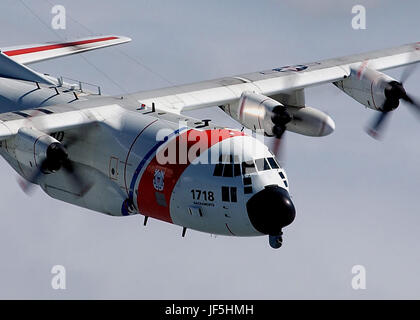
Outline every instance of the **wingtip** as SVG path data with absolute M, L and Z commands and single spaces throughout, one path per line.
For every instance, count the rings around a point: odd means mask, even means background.
M 126 36 L 122 36 L 116 35 L 114 36 L 121 40 L 121 42 L 131 42 L 132 40 L 132 38 Z

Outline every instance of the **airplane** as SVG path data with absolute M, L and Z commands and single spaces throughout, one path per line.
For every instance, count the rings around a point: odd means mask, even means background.
M 68 203 L 105 214 L 120 217 L 138 214 L 144 216 L 144 226 L 150 217 L 182 227 L 182 236 L 190 229 L 212 234 L 242 237 L 267 236 L 271 247 L 280 248 L 283 241 L 283 229 L 295 221 L 296 209 L 289 192 L 289 182 L 285 171 L 277 159 L 279 145 L 285 131 L 315 137 L 327 136 L 335 130 L 335 123 L 329 115 L 305 104 L 305 89 L 312 86 L 331 83 L 361 104 L 379 112 L 367 133 L 378 139 L 388 116 L 403 100 L 416 111 L 420 111 L 419 105 L 405 90 L 403 84 L 413 69 L 407 69 L 400 82 L 383 73 L 387 69 L 411 65 L 420 61 L 420 42 L 378 51 L 304 64 L 283 66 L 252 73 L 154 90 L 116 96 L 104 96 L 100 89 L 85 83 L 40 73 L 27 66 L 37 62 L 130 42 L 131 38 L 110 35 L 70 41 L 2 48 L 0 54 L 0 154 L 22 179 L 21 185 L 24 191 L 30 191 L 32 186 L 38 185 L 50 196 Z M 210 119 L 197 119 L 186 115 L 184 111 L 217 106 L 251 133 L 221 126 Z M 273 148 L 268 148 L 259 137 L 263 136 L 275 137 L 276 142 Z

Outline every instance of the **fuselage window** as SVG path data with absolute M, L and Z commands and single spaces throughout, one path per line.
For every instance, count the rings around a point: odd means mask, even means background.
M 243 180 L 244 185 L 250 185 L 252 184 L 252 180 L 251 177 L 244 177 Z
M 231 187 L 230 190 L 231 202 L 237 202 L 237 188 L 235 187 Z
M 253 190 L 252 186 L 245 186 L 244 189 L 244 194 L 249 194 L 253 192 Z
M 229 187 L 227 187 L 223 186 L 222 189 L 222 201 L 227 202 L 231 201 L 230 200 Z
M 237 202 L 237 188 L 235 187 L 231 187 L 223 186 L 222 189 L 222 201 L 227 202 Z

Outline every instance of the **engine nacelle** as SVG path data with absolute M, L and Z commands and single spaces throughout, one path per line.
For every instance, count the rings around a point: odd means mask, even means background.
M 277 101 L 266 96 L 250 92 L 244 92 L 241 96 L 238 104 L 230 105 L 225 111 L 247 128 L 255 131 L 262 130 L 269 136 L 273 135 L 272 129 L 273 125 L 271 118 L 273 115 L 273 110 L 277 107 L 283 107 L 283 105 Z
M 323 112 L 317 109 L 305 106 L 306 107 L 287 107 L 287 111 L 292 115 L 292 120 L 286 126 L 287 130 L 300 134 L 308 136 L 319 137 L 328 135 L 332 133 L 335 129 L 335 124 L 333 120 L 330 116 Z
M 261 130 L 268 136 L 274 136 L 273 129 L 275 125 L 272 118 L 277 115 L 275 110 L 280 108 L 285 111 L 291 116 L 291 120 L 286 125 L 286 130 L 309 136 L 324 136 L 333 132 L 335 128 L 334 121 L 326 114 L 319 110 L 309 107 L 303 107 L 285 106 L 281 103 L 269 97 L 263 95 L 250 92 L 244 92 L 237 103 L 221 107 L 224 111 L 247 128 L 254 131 Z
M 363 65 L 357 69 L 352 67 L 350 76 L 343 80 L 334 83 L 336 86 L 348 95 L 366 107 L 376 110 L 382 110 L 386 98 L 386 90 L 389 86 L 389 84 L 397 81 L 385 74 Z M 396 99 L 391 109 L 397 108 L 399 103 Z
M 58 141 L 49 135 L 36 129 L 25 127 L 21 127 L 18 132 L 14 139 L 14 145 L 16 160 L 22 164 L 31 168 L 39 167 L 43 161 L 47 156 L 47 150 L 50 145 L 54 143 L 59 143 Z

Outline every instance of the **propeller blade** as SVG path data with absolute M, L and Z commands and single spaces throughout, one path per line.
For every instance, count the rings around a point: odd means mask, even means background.
M 85 194 L 90 190 L 93 185 L 90 181 L 86 180 L 76 168 L 71 160 L 66 160 L 63 164 L 63 168 L 67 174 L 67 175 L 70 179 L 70 180 L 73 185 L 78 191 L 81 196 Z
M 418 67 L 418 64 L 416 63 L 414 64 L 412 64 L 405 67 L 401 75 L 400 80 L 401 83 L 405 83 L 405 82 L 414 72 Z
M 420 116 L 420 103 L 409 96 L 407 95 L 404 99 L 415 113 L 419 116 Z
M 284 153 L 285 135 L 286 127 L 284 126 L 274 126 L 273 131 L 274 137 L 271 138 L 269 143 L 267 145 L 269 149 L 273 154 L 281 163 L 284 162 Z
M 31 192 L 42 173 L 48 173 L 53 174 L 61 169 L 63 169 L 70 182 L 81 196 L 90 190 L 93 185 L 94 184 L 87 180 L 74 165 L 74 163 L 69 158 L 67 147 L 72 145 L 80 139 L 79 137 L 71 137 L 66 141 L 66 145 L 64 145 L 60 142 L 54 142 L 49 145 L 46 152 L 46 159 L 41 164 L 39 169 L 34 172 L 32 176 L 28 178 L 28 181 L 19 178 L 18 182 L 24 192 L 28 194 Z M 92 128 L 84 128 L 83 135 L 89 134 Z
M 281 164 L 282 165 L 284 164 L 285 152 L 285 135 L 284 135 L 280 138 L 273 138 L 272 144 L 270 148 L 275 157 Z
M 40 176 L 41 176 L 43 172 L 42 173 L 41 167 L 42 169 L 46 162 L 46 158 L 41 164 L 41 165 L 30 177 L 26 180 L 19 177 L 18 179 L 18 183 L 24 193 L 28 195 L 32 195 Z
M 282 139 L 278 138 L 274 138 L 273 146 L 272 151 L 273 153 L 276 157 L 277 159 L 280 154 L 281 146 Z
M 286 125 L 292 120 L 292 116 L 287 112 L 285 108 L 278 108 L 272 118 L 272 120 L 275 125 L 272 130 L 273 132 L 274 138 L 269 148 L 277 159 L 281 162 L 283 162 L 283 140 L 284 134 L 286 130 Z
M 376 139 L 380 139 L 382 133 L 383 127 L 389 115 L 389 112 L 380 112 L 379 114 L 373 122 L 373 124 L 367 131 L 368 134 L 372 137 Z
M 88 126 L 85 125 L 80 127 L 80 130 L 77 135 L 66 135 L 66 139 L 62 142 L 65 149 L 67 149 L 75 144 L 83 137 L 85 138 L 93 132 L 98 128 L 98 124 L 92 124 Z

